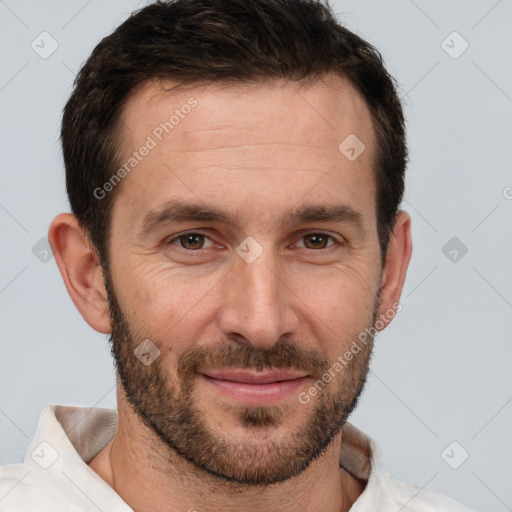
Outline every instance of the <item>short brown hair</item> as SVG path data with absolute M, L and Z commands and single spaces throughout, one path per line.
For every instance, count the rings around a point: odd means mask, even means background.
M 156 2 L 134 13 L 110 35 L 98 44 L 76 78 L 74 90 L 64 109 L 61 136 L 66 173 L 67 191 L 72 210 L 98 250 L 102 262 L 107 263 L 112 205 L 119 186 L 101 200 L 92 192 L 108 181 L 118 167 L 118 128 L 120 115 L 127 99 L 136 86 L 150 79 L 170 79 L 184 85 L 216 81 L 252 83 L 270 79 L 283 79 L 300 82 L 313 80 L 332 73 L 348 78 L 366 101 L 373 119 L 377 146 L 375 169 L 377 193 L 377 229 L 383 262 L 403 194 L 407 153 L 403 112 L 394 80 L 385 69 L 381 55 L 373 46 L 340 24 L 328 4 L 318 0 L 172 0 Z

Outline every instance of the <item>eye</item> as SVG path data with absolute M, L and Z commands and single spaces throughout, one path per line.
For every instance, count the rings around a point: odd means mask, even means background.
M 169 245 L 178 245 L 185 250 L 194 251 L 207 248 L 212 246 L 213 242 L 205 235 L 201 233 L 195 232 L 189 232 L 180 235 L 171 239 L 166 243 Z M 205 244 L 209 240 L 211 245 L 206 247 Z
M 318 250 L 327 249 L 332 246 L 341 243 L 332 236 L 325 233 L 319 232 L 314 232 L 302 236 L 301 240 L 305 241 L 304 242 L 304 247 L 308 249 L 314 249 Z M 328 245 L 329 240 L 332 240 L 332 244 Z

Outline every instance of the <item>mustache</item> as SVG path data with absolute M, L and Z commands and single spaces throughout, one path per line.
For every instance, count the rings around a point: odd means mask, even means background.
M 240 368 L 254 369 L 260 371 L 267 369 L 285 369 L 306 371 L 314 377 L 319 379 L 329 368 L 329 361 L 320 353 L 316 351 L 307 351 L 288 342 L 278 342 L 266 350 L 248 345 L 231 345 L 208 347 L 203 347 L 194 346 L 185 351 L 178 361 L 177 374 L 185 378 L 209 369 Z

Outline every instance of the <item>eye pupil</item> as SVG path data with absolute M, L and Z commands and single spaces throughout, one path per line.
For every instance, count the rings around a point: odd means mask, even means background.
M 204 235 L 198 234 L 188 234 L 180 237 L 180 242 L 182 246 L 187 249 L 201 249 L 204 244 Z
M 306 247 L 308 247 L 308 244 L 312 244 L 310 245 L 313 246 L 308 248 L 325 248 L 328 238 L 327 236 L 320 234 L 309 234 L 304 237 Z
M 179 239 L 180 244 L 184 249 L 195 250 L 203 248 L 205 240 L 205 236 L 200 233 L 190 233 L 180 236 Z M 330 237 L 321 233 L 314 233 L 303 236 L 305 247 L 312 249 L 321 249 L 326 248 Z

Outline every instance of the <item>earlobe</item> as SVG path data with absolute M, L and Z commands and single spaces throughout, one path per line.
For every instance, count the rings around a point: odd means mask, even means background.
M 106 291 L 104 285 L 102 271 L 97 254 L 84 231 L 80 226 L 76 217 L 69 213 L 63 213 L 54 218 L 50 226 L 48 236 L 53 253 L 67 290 L 73 302 L 85 320 L 93 329 L 105 334 L 110 334 L 111 330 L 108 312 L 108 304 Z
M 406 275 L 412 252 L 411 227 L 411 219 L 409 214 L 404 211 L 399 211 L 394 228 L 388 245 L 386 259 L 381 277 L 381 284 L 380 303 L 378 319 L 381 320 L 379 330 L 384 329 L 391 321 L 399 309 L 399 303 Z

